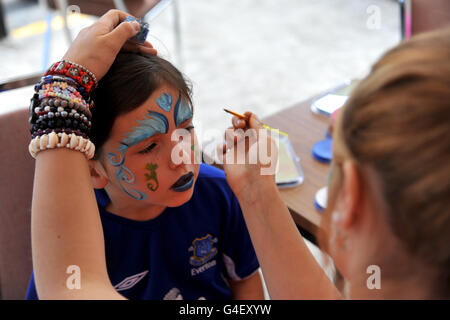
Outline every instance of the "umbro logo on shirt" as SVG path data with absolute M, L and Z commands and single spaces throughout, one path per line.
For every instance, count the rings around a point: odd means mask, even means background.
M 149 271 L 148 270 L 143 272 L 130 276 L 126 278 L 118 284 L 114 286 L 114 287 L 116 291 L 122 291 L 127 290 L 131 288 L 137 284 L 140 280 L 142 280 Z

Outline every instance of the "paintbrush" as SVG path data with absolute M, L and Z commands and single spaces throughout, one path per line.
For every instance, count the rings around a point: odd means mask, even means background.
M 224 108 L 224 111 L 233 115 L 243 120 L 248 120 L 248 117 L 244 115 L 238 113 Z M 276 129 L 264 124 L 262 124 L 264 128 L 275 131 L 287 137 L 288 137 L 288 134 L 277 129 Z

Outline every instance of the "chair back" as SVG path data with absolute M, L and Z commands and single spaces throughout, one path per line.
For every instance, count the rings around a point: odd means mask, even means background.
M 28 122 L 28 109 L 24 108 L 16 111 L 0 115 L 0 157 L 1 161 L 0 172 L 0 299 L 24 299 L 32 269 L 31 246 L 31 205 L 34 168 L 34 159 L 28 154 L 28 144 L 30 140 L 30 136 Z

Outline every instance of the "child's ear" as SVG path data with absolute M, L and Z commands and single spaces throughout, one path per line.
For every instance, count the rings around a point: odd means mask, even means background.
M 103 189 L 108 183 L 108 178 L 106 172 L 106 171 L 100 161 L 96 160 L 89 160 L 89 165 L 91 180 L 93 187 L 97 189 Z

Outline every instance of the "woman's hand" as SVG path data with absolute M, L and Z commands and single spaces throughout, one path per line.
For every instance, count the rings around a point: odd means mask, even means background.
M 156 55 L 156 51 L 148 41 L 141 45 L 126 41 L 130 38 L 137 34 L 140 28 L 139 23 L 135 21 L 129 22 L 124 21 L 129 14 L 118 10 L 110 10 L 92 25 L 81 30 L 62 59 L 82 65 L 93 73 L 99 81 L 104 76 L 114 61 L 117 55 L 121 49 L 134 52 L 139 52 Z
M 274 140 L 270 136 L 270 132 L 266 130 L 256 116 L 250 112 L 245 112 L 247 119 L 243 120 L 236 117 L 232 118 L 233 127 L 227 129 L 225 136 L 226 143 L 219 148 L 219 152 L 223 154 L 223 164 L 228 183 L 237 197 L 244 197 L 248 198 L 259 189 L 266 187 L 273 188 L 275 185 L 275 175 L 278 157 L 277 147 Z

